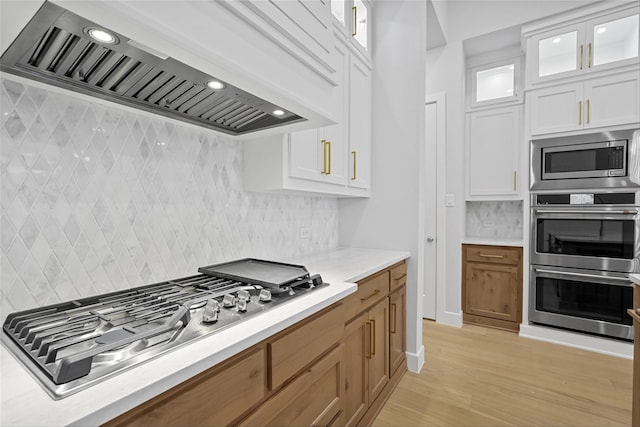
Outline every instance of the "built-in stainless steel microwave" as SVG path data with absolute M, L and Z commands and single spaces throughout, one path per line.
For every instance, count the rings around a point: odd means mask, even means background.
M 531 190 L 553 190 L 640 187 L 640 129 L 631 129 L 622 131 L 602 132 L 594 134 L 536 140 L 531 141 Z

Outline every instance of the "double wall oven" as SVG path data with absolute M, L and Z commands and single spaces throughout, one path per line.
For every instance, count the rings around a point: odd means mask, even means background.
M 628 273 L 640 273 L 640 164 L 638 152 L 640 139 L 640 129 L 575 137 L 532 141 L 531 202 L 531 228 L 529 321 L 536 323 L 628 340 L 634 339 L 632 321 L 626 313 L 632 306 L 632 288 Z

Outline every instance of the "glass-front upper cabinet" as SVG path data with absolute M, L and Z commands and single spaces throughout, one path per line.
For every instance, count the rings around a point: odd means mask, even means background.
M 632 64 L 637 64 L 639 59 L 639 35 L 640 11 L 639 7 L 635 7 L 614 13 L 604 14 L 597 18 L 533 35 L 527 38 L 527 77 L 528 83 L 536 83 L 557 78 L 575 76 L 586 73 Z
M 346 4 L 345 0 L 331 0 L 331 10 L 334 17 L 344 26 L 346 25 L 345 18 L 345 12 Z
M 368 51 L 368 6 L 361 0 L 354 0 L 354 5 L 352 6 L 353 16 L 353 30 L 352 35 L 362 48 Z
M 363 51 L 370 60 L 370 33 L 371 3 L 367 0 L 331 0 L 331 10 L 333 15 L 340 25 L 338 25 L 345 34 L 349 34 L 354 42 L 353 44 L 363 50 Z

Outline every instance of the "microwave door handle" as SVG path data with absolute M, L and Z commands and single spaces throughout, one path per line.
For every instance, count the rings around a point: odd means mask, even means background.
M 550 270 L 539 268 L 535 268 L 534 270 L 539 273 L 557 275 L 567 277 L 580 277 L 592 279 L 596 279 L 602 281 L 616 281 L 631 285 L 631 281 L 629 278 L 625 278 L 609 276 L 605 276 L 585 273 L 573 272 L 566 272 L 554 270 Z
M 536 213 L 544 213 L 573 214 L 592 214 L 605 215 L 609 214 L 624 215 L 637 215 L 639 210 L 600 210 L 578 209 L 560 209 L 534 208 Z

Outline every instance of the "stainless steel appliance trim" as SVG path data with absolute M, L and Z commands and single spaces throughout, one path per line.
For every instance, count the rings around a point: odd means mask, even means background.
M 566 209 L 544 208 L 534 208 L 538 214 L 569 214 L 602 215 L 609 215 L 613 216 L 620 215 L 637 215 L 639 210 L 627 210 L 605 209 Z
M 539 273 L 543 273 L 545 277 L 563 278 L 567 277 L 571 277 L 578 281 L 588 281 L 586 280 L 580 280 L 581 278 L 588 279 L 596 279 L 600 282 L 609 282 L 616 285 L 625 285 L 630 287 L 633 286 L 628 275 L 617 273 L 619 274 L 608 272 L 602 272 L 607 274 L 584 273 L 573 270 L 559 268 L 555 269 L 543 268 L 539 268 L 534 266 L 534 270 Z
M 580 135 L 530 140 L 530 190 L 535 191 L 572 190 L 579 189 L 607 189 L 640 187 L 640 129 L 629 129 L 625 130 L 602 132 Z M 614 141 L 623 141 L 628 140 L 625 156 L 627 172 L 625 176 L 616 176 L 617 170 L 600 177 L 578 177 L 574 174 L 572 179 L 552 179 L 544 180 L 542 176 L 543 170 L 543 162 L 542 149 L 550 149 L 554 147 L 581 146 L 587 144 L 608 143 Z
M 557 326 L 573 330 L 581 331 L 629 340 L 633 340 L 634 331 L 633 326 L 623 325 L 597 320 L 541 311 L 536 310 L 536 272 L 540 272 L 539 266 L 532 265 L 530 269 L 530 276 L 529 321 L 551 326 Z M 557 269 L 555 274 L 561 274 L 570 275 L 569 270 L 560 268 Z M 603 272 L 603 278 L 606 277 L 607 272 Z M 545 266 L 543 270 L 552 270 Z M 576 280 L 580 280 L 581 276 L 576 276 Z M 630 279 L 628 285 L 631 286 Z M 598 277 L 598 273 L 594 274 Z

